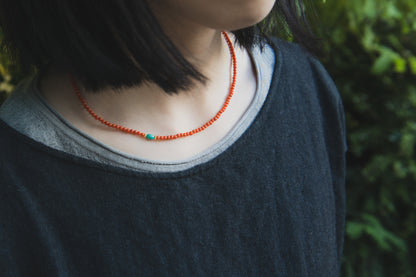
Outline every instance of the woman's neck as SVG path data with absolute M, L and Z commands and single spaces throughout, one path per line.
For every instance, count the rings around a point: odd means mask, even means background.
M 181 91 L 173 95 L 168 95 L 158 86 L 152 83 L 145 83 L 137 87 L 125 88 L 116 93 L 110 89 L 105 89 L 96 93 L 89 93 L 82 89 L 81 83 L 77 84 L 87 102 L 95 112 L 110 121 L 117 122 L 121 125 L 128 126 L 137 125 L 137 119 L 142 127 L 155 129 L 155 132 L 170 134 L 179 130 L 190 130 L 204 122 L 215 114 L 222 105 L 228 93 L 231 76 L 231 57 L 227 45 L 220 32 L 204 36 L 204 41 L 210 41 L 209 46 L 205 46 L 206 51 L 199 56 L 191 54 L 197 62 L 197 69 L 208 78 L 207 84 L 196 83 L 187 91 Z M 80 111 L 78 99 L 74 98 L 74 93 L 66 75 L 62 73 L 50 72 L 45 80 L 43 90 L 46 98 L 61 110 L 67 111 L 69 116 L 78 121 L 89 122 L 95 126 L 91 120 L 90 115 Z M 191 45 L 202 43 L 195 39 L 192 43 L 188 43 L 189 48 L 195 48 Z M 74 111 L 75 107 L 79 109 Z M 59 95 L 56 91 L 60 91 Z
M 89 105 L 98 115 L 111 122 L 129 128 L 158 135 L 168 135 L 192 130 L 202 125 L 216 114 L 222 106 L 228 94 L 231 80 L 231 58 L 226 43 L 222 40 L 221 47 L 217 59 L 213 59 L 201 72 L 210 79 L 205 85 L 198 83 L 188 91 L 182 91 L 175 95 L 168 95 L 155 84 L 144 84 L 138 87 L 126 89 L 119 93 L 109 90 L 94 94 L 88 93 L 83 95 Z M 236 52 L 238 68 L 235 93 L 226 111 L 216 123 L 196 135 L 172 141 L 154 142 L 148 142 L 142 138 L 121 132 L 102 124 L 93 118 L 82 106 L 73 89 L 67 74 L 51 70 L 45 74 L 40 84 L 41 92 L 51 106 L 63 117 L 78 129 L 106 144 L 126 153 L 145 158 L 163 161 L 186 159 L 209 148 L 223 138 L 240 119 L 250 104 L 255 94 L 256 84 L 255 72 L 249 56 L 245 49 L 237 47 Z

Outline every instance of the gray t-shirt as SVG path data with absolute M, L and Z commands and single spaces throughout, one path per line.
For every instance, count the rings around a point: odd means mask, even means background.
M 253 100 L 246 112 L 223 139 L 205 151 L 189 159 L 177 161 L 162 162 L 145 159 L 122 152 L 101 142 L 73 126 L 48 104 L 39 91 L 39 82 L 44 71 L 27 78 L 21 82 L 12 94 L 0 108 L 0 119 L 21 133 L 52 148 L 95 161 L 132 170 L 156 172 L 174 172 L 184 170 L 213 159 L 224 151 L 238 139 L 247 129 L 254 120 L 265 100 L 270 86 L 275 62 L 274 50 L 266 44 L 262 52 L 258 46 L 250 53 L 255 66 L 257 77 L 257 89 Z

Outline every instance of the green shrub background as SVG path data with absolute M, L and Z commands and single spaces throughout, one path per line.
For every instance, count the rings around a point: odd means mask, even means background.
M 347 181 L 348 210 L 343 269 L 344 276 L 416 276 L 416 161 L 415 157 L 416 127 L 416 0 L 328 0 L 324 3 L 319 3 L 317 9 L 320 20 L 319 34 L 329 39 L 326 49 L 327 57 L 324 62 L 335 81 L 343 98 L 346 115 L 349 150 L 347 157 L 348 166 Z
M 416 0 L 320 0 L 315 1 L 319 22 L 314 30 L 324 41 L 324 63 L 337 85 L 344 101 L 347 125 L 349 150 L 347 157 L 348 166 L 347 179 L 347 220 L 342 275 L 350 277 L 363 277 L 392 276 L 399 277 L 416 276 L 416 136 Z M 0 53 L 0 104 L 23 77 L 16 66 L 11 65 L 5 53 Z

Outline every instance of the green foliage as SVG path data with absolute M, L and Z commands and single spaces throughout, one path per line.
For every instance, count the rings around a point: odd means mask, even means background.
M 0 52 L 0 104 L 5 100 L 9 93 L 13 90 L 14 86 L 14 85 L 10 83 L 12 78 L 10 73 L 8 70 L 8 60 L 6 56 Z
M 347 184 L 348 210 L 343 269 L 343 276 L 371 277 L 376 276 L 416 276 L 415 266 L 411 262 L 416 260 L 416 95 L 416 15 L 416 2 L 412 0 L 329 0 L 317 2 L 317 11 L 320 19 L 317 33 L 327 41 L 325 49 L 327 57 L 324 63 L 337 84 L 344 101 L 347 123 L 349 151 L 347 158 L 348 162 Z
M 1 49 L 0 54 L 0 106 L 10 93 L 11 93 L 15 86 L 24 76 L 24 75 L 19 68 L 19 66 L 13 63 L 10 59 L 6 49 Z M 2 33 L 0 29 L 0 43 L 2 40 Z

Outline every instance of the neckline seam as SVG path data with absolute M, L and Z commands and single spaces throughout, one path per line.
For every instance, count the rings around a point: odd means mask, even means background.
M 139 164 L 164 167 L 164 169 L 178 167 L 188 166 L 193 167 L 213 159 L 225 151 L 230 146 L 236 142 L 245 132 L 255 120 L 258 113 L 261 108 L 260 104 L 264 104 L 267 97 L 268 91 L 266 92 L 266 96 L 262 99 L 261 90 L 265 88 L 263 82 L 257 82 L 255 94 L 249 106 L 240 119 L 225 137 L 209 148 L 191 158 L 175 161 L 160 161 L 142 158 L 126 153 L 115 148 L 105 144 L 75 127 L 58 113 L 44 98 L 41 94 L 39 88 L 40 77 L 45 72 L 40 72 L 34 76 L 31 86 L 35 92 L 34 95 L 41 101 L 42 105 L 48 109 L 51 113 L 41 112 L 46 116 L 48 121 L 58 128 L 63 133 L 67 135 L 69 129 L 72 142 L 80 137 L 99 147 L 104 149 L 115 156 L 110 158 L 104 155 L 100 154 L 97 148 L 88 146 L 89 147 L 82 147 L 92 153 L 100 155 L 104 159 L 109 161 L 122 167 L 128 167 L 140 171 L 140 168 L 133 167 L 123 162 L 117 161 L 117 156 L 139 165 Z M 256 71 L 256 78 L 258 81 L 261 75 L 261 67 L 253 56 L 255 51 L 261 52 L 258 47 L 251 51 L 246 50 L 252 63 L 254 63 Z M 251 121 L 241 134 L 235 135 L 247 121 Z M 159 172 L 164 172 L 167 170 L 160 170 L 153 171 L 144 169 L 144 171 Z M 68 129 L 63 130 L 63 123 Z M 273 50 L 270 45 L 267 45 L 272 52 Z M 52 120 L 51 117 L 58 119 L 58 121 Z M 247 118 L 254 113 L 253 118 Z M 228 144 L 228 147 L 223 146 Z

